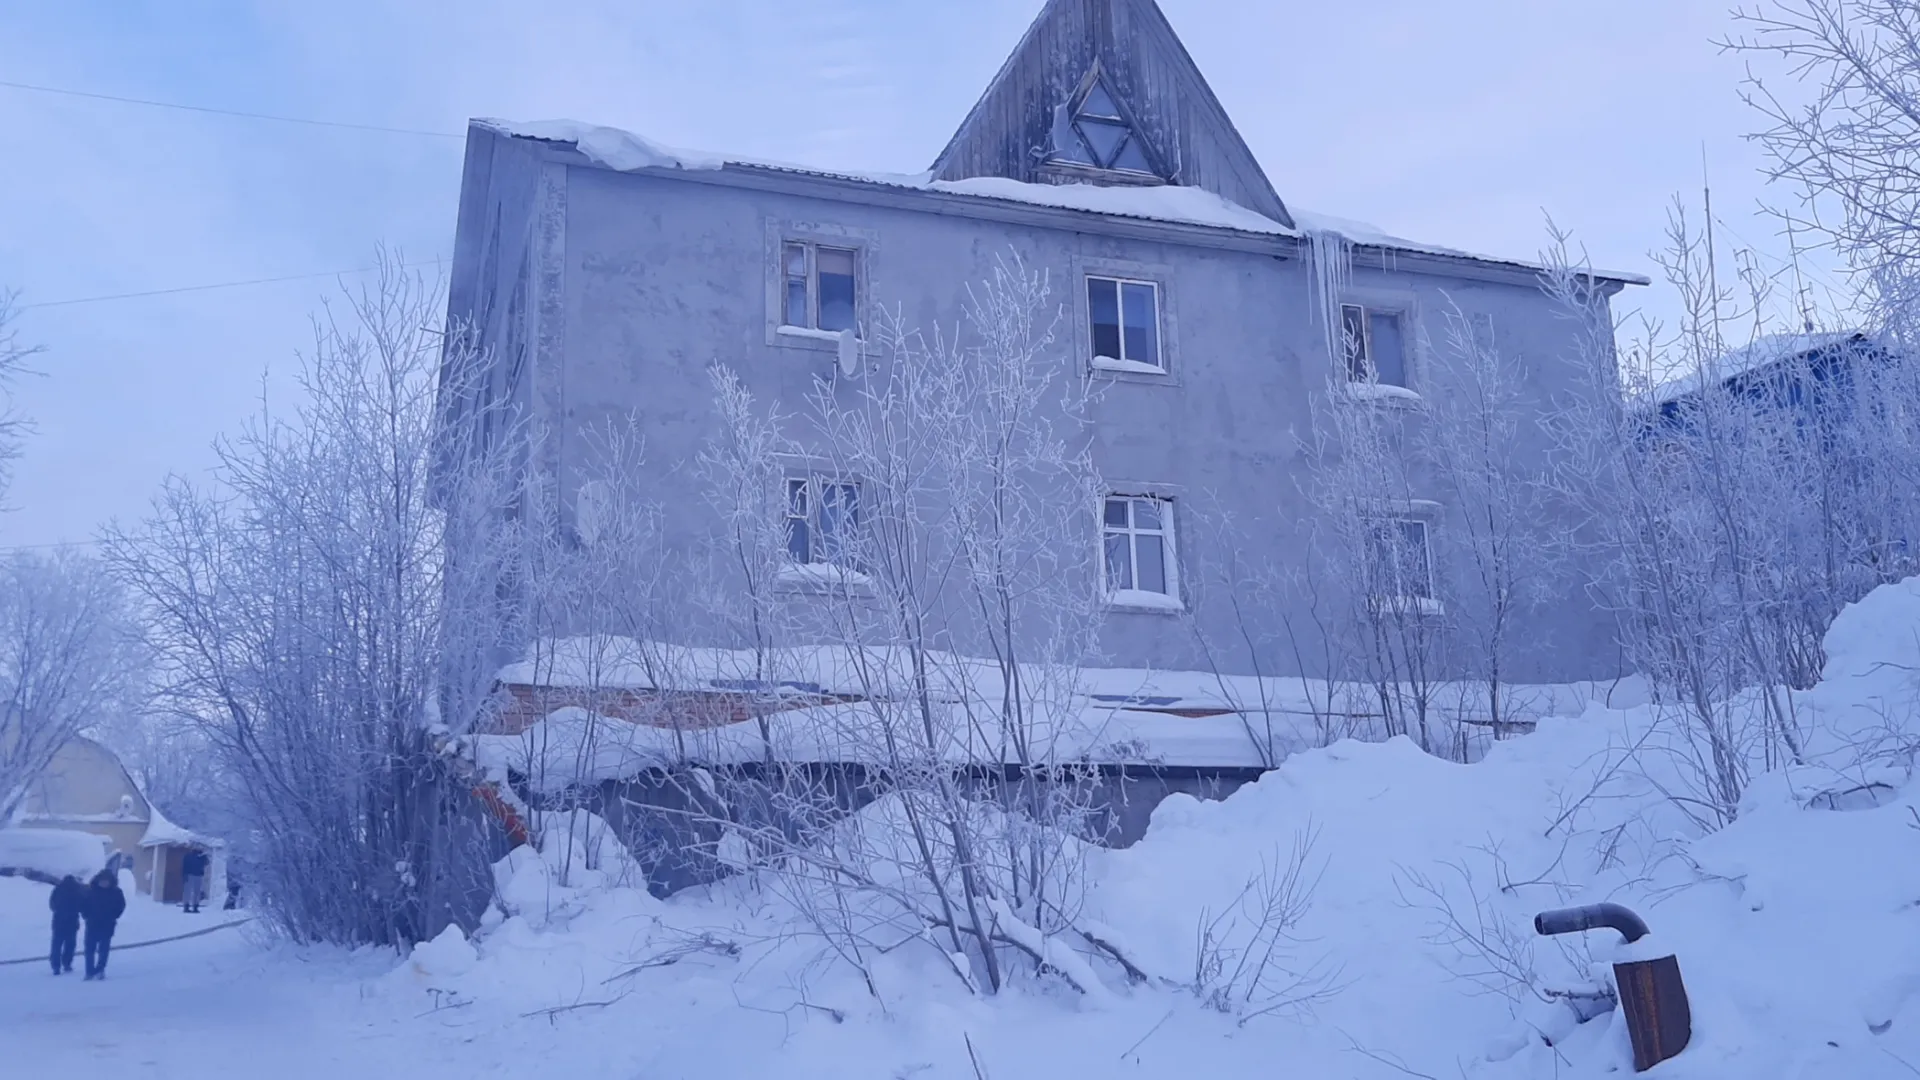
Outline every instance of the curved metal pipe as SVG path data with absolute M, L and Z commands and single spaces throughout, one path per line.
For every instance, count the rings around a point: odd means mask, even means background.
M 1580 932 L 1598 928 L 1608 928 L 1618 931 L 1627 943 L 1635 942 L 1648 934 L 1649 930 L 1644 920 L 1631 910 L 1617 903 L 1605 902 L 1581 907 L 1551 910 L 1537 914 L 1534 922 L 1536 933 L 1546 936 Z

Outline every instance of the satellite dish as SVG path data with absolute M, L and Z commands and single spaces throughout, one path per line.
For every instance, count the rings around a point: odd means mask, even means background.
M 852 328 L 840 330 L 838 341 L 838 366 L 841 374 L 850 377 L 858 374 L 859 360 L 859 343 Z

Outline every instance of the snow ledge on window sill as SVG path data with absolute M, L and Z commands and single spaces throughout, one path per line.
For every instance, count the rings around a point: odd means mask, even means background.
M 772 583 L 781 590 L 802 593 L 821 593 L 844 592 L 854 595 L 870 595 L 872 588 L 872 579 L 860 572 L 828 563 L 796 564 L 784 565 L 775 571 Z
M 1129 589 L 1109 591 L 1105 597 L 1105 606 L 1108 610 L 1172 615 L 1185 612 L 1185 604 L 1177 598 L 1163 593 Z
M 776 328 L 776 334 L 783 337 L 833 344 L 838 344 L 841 339 L 842 331 L 829 331 L 789 325 L 781 325 Z M 863 346 L 864 342 L 856 338 L 854 343 L 858 346 Z
M 1345 385 L 1345 393 L 1349 398 L 1359 401 L 1417 404 L 1424 400 L 1420 393 L 1410 388 L 1391 384 L 1367 382 L 1350 382 Z
M 1092 360 L 1092 367 L 1095 371 L 1147 375 L 1166 376 L 1168 371 L 1164 367 L 1143 362 L 1102 356 L 1095 356 Z
M 1421 616 L 1441 616 L 1445 614 L 1445 606 L 1441 601 L 1429 598 L 1415 597 L 1375 597 L 1370 600 L 1370 604 L 1377 610 L 1398 614 L 1413 614 Z

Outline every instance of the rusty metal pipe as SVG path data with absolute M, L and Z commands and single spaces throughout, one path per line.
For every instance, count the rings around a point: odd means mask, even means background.
M 1580 932 L 1598 928 L 1613 929 L 1621 934 L 1625 942 L 1634 943 L 1649 934 L 1647 924 L 1633 911 L 1617 903 L 1604 902 L 1581 907 L 1551 910 L 1537 914 L 1534 921 L 1536 933 L 1546 936 Z
M 1643 960 L 1615 962 L 1615 985 L 1632 1047 L 1636 1072 L 1642 1072 L 1682 1052 L 1691 1039 L 1691 1010 L 1676 958 L 1670 955 Z M 1626 943 L 1638 942 L 1649 933 L 1647 925 L 1636 913 L 1619 904 L 1601 903 L 1582 907 L 1545 911 L 1535 916 L 1535 930 L 1543 936 L 1571 933 L 1603 928 L 1618 931 Z

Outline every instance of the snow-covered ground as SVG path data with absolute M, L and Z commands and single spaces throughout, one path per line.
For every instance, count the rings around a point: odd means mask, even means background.
M 1081 919 L 1129 951 L 1150 980 L 1137 986 L 1093 960 L 1094 994 L 1027 972 L 996 998 L 970 994 L 936 948 L 911 940 L 872 962 L 873 990 L 806 932 L 778 891 L 741 879 L 660 902 L 638 887 L 616 847 L 561 883 L 557 850 L 516 852 L 500 867 L 506 912 L 470 942 L 448 935 L 403 959 L 287 949 L 238 930 L 119 954 L 104 985 L 52 978 L 41 965 L 0 966 L 0 1048 L 29 1075 L 212 1075 L 476 1077 L 492 1076 L 885 1078 L 1236 1077 L 1598 1077 L 1631 1073 L 1627 1036 L 1612 1012 L 1583 1023 L 1555 993 L 1600 990 L 1620 949 L 1607 931 L 1574 941 L 1533 937 L 1530 916 L 1544 908 L 1611 898 L 1641 911 L 1654 931 L 1631 955 L 1677 954 L 1694 1008 L 1693 1045 L 1652 1076 L 1749 1079 L 1914 1077 L 1920 1066 L 1920 787 L 1907 779 L 1920 673 L 1920 581 L 1881 589 L 1835 623 L 1825 681 L 1795 698 L 1809 762 L 1755 778 L 1732 825 L 1701 830 L 1696 785 L 1674 718 L 1648 705 L 1554 720 L 1465 767 L 1427 757 L 1405 740 L 1308 751 L 1221 803 L 1170 798 L 1134 848 L 1089 853 Z M 1201 927 L 1238 948 L 1255 941 L 1246 883 L 1286 858 L 1307 833 L 1312 904 L 1275 956 L 1319 993 L 1311 1008 L 1248 1015 L 1290 980 L 1280 974 L 1249 996 L 1232 971 L 1195 972 Z M 45 923 L 43 886 L 0 879 L 0 937 L 13 955 L 36 955 Z M 161 933 L 191 918 L 136 903 L 121 939 Z

